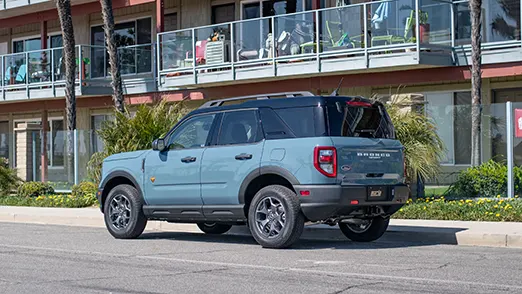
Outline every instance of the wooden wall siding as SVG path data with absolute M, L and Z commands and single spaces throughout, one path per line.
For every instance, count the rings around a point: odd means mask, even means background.
M 34 33 L 39 34 L 40 28 L 40 24 L 38 23 L 31 23 L 33 24 L 29 24 L 13 28 L 12 29 L 12 34 L 13 36 L 18 35 L 26 35 L 27 33 L 31 33 L 36 32 Z
M 181 29 L 202 26 L 211 24 L 211 0 L 181 0 Z
M 150 3 L 146 4 L 138 5 L 127 7 L 122 8 L 114 10 L 114 16 L 118 22 L 118 18 L 125 18 L 130 16 L 143 14 L 146 13 L 152 16 L 152 12 L 154 11 L 154 5 L 153 3 Z M 94 13 L 90 15 L 90 19 L 92 24 L 102 22 L 102 17 L 101 13 Z

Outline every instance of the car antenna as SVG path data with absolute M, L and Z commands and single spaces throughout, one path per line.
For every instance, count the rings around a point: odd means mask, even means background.
M 330 96 L 338 96 L 338 92 L 341 86 L 344 79 L 344 77 L 342 77 L 338 86 L 331 94 Z

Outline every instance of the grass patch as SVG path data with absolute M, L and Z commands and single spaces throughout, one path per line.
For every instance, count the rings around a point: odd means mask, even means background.
M 425 196 L 428 197 L 439 197 L 447 194 L 445 193 L 448 192 L 449 187 L 425 187 Z
M 415 219 L 438 220 L 484 221 L 522 222 L 522 201 L 517 198 L 514 199 L 488 198 L 460 200 L 448 200 L 443 197 L 437 198 L 428 197 L 423 199 L 417 199 L 415 202 L 410 199 L 406 205 L 393 215 L 393 218 L 400 219 Z
M 90 195 L 78 197 L 70 195 L 62 194 L 58 194 L 56 195 L 52 195 L 33 197 L 9 196 L 0 196 L 0 206 L 20 206 L 43 207 L 75 208 L 89 207 L 97 205 L 97 200 L 94 195 Z

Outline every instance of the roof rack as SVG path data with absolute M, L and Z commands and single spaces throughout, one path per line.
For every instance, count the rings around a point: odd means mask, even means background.
M 287 98 L 298 97 L 311 96 L 315 96 L 311 92 L 305 91 L 300 91 L 296 92 L 285 92 L 265 94 L 260 94 L 245 96 L 229 98 L 217 100 L 212 100 L 207 102 L 198 108 L 200 109 L 204 108 L 217 107 L 222 106 L 224 102 L 228 102 L 232 101 L 252 99 L 259 100 L 272 99 L 278 97 L 284 96 Z

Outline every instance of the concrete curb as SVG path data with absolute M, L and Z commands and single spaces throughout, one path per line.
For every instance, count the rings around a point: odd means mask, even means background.
M 426 245 L 446 244 L 457 245 L 498 247 L 522 248 L 522 223 L 463 222 L 449 221 L 407 220 L 399 220 L 393 219 L 388 230 L 378 242 L 401 242 L 418 243 Z M 105 228 L 102 214 L 95 208 L 72 209 L 54 208 L 12 207 L 0 207 L 0 222 L 53 225 L 60 225 L 90 227 Z M 313 224 L 306 226 L 301 239 L 346 241 L 346 238 L 337 227 Z M 202 233 L 195 224 L 175 224 L 164 222 L 149 222 L 145 232 Z M 236 235 L 250 235 L 248 228 L 239 226 L 234 228 L 227 234 Z

